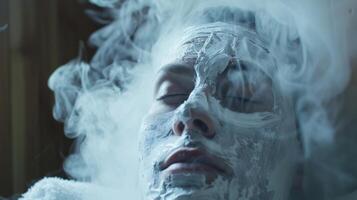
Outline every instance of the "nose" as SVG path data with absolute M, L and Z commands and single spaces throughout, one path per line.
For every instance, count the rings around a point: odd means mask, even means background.
M 199 133 L 209 139 L 213 138 L 215 135 L 215 131 L 213 122 L 211 118 L 206 113 L 202 112 L 194 111 L 190 111 L 190 116 L 184 119 L 178 119 L 173 123 L 173 127 L 172 127 L 174 134 L 180 136 L 186 131 L 190 132 L 191 131 L 195 133 Z

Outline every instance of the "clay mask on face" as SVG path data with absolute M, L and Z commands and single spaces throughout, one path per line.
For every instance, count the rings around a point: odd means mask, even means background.
M 158 85 L 158 90 L 170 93 L 170 87 L 174 94 L 161 94 L 164 98 L 159 98 L 153 102 L 152 110 L 143 122 L 141 137 L 142 163 L 141 167 L 143 187 L 146 191 L 144 199 L 153 200 L 189 199 L 196 200 L 204 199 L 221 200 L 258 199 L 273 200 L 287 200 L 297 157 L 298 143 L 296 138 L 295 122 L 291 100 L 280 94 L 278 84 L 274 78 L 275 67 L 272 54 L 265 48 L 264 44 L 255 33 L 242 27 L 217 23 L 188 28 L 177 52 L 179 62 L 191 67 L 192 73 L 181 74 L 177 77 L 186 76 L 191 77 L 193 87 L 184 87 L 180 82 L 180 78 L 172 80 L 162 81 Z M 177 101 L 173 104 L 167 104 L 166 98 L 172 98 Z M 165 78 L 167 73 L 176 74 L 169 70 L 163 72 Z

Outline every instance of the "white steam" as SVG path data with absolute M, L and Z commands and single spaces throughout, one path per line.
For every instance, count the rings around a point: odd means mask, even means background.
M 7 24 L 0 26 L 0 32 L 6 30 L 8 28 L 8 24 Z
M 225 0 L 221 1 L 205 0 L 185 0 L 175 1 L 159 0 L 155 1 L 141 0 L 118 1 L 114 0 L 90 0 L 100 6 L 111 8 L 115 21 L 92 35 L 91 42 L 99 48 L 90 64 L 79 61 L 72 62 L 58 69 L 50 78 L 49 85 L 55 94 L 56 102 L 54 109 L 54 117 L 64 123 L 66 135 L 77 140 L 76 150 L 67 160 L 64 166 L 67 173 L 75 179 L 89 182 L 114 189 L 113 198 L 118 196 L 122 199 L 138 200 L 142 199 L 138 181 L 139 157 L 138 147 L 139 129 L 153 99 L 153 81 L 157 70 L 171 55 L 175 50 L 172 45 L 177 44 L 183 39 L 183 28 L 190 26 L 196 26 L 209 22 L 220 21 L 239 24 L 247 27 L 254 26 L 258 34 L 268 42 L 270 50 L 276 52 L 276 64 L 279 68 L 277 76 L 284 95 L 290 96 L 294 99 L 296 116 L 299 126 L 305 159 L 310 160 L 319 146 L 332 145 L 334 141 L 335 125 L 330 113 L 336 111 L 327 104 L 343 91 L 349 79 L 349 65 L 348 61 L 352 48 L 347 45 L 346 37 L 349 20 L 349 1 L 307 1 L 282 1 L 277 0 L 255 1 Z M 240 12 L 235 16 L 231 16 L 230 9 L 252 10 L 255 16 L 242 16 Z M 224 7 L 229 9 L 220 9 L 218 13 L 210 12 L 205 17 L 197 18 L 202 12 L 217 7 Z

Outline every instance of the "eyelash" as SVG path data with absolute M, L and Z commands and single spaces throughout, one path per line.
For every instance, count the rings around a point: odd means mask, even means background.
M 245 103 L 249 102 L 250 103 L 256 103 L 257 104 L 261 102 L 253 100 L 250 98 L 241 97 L 231 96 L 227 96 L 223 98 L 236 99 L 237 99 Z
M 259 101 L 255 101 L 250 98 L 239 97 L 231 96 L 227 96 L 224 98 L 235 99 L 239 100 L 245 103 L 249 102 L 250 103 L 258 104 L 260 103 Z M 189 94 L 181 93 L 178 94 L 170 94 L 164 95 L 156 99 L 156 100 L 161 101 L 159 100 L 163 100 L 167 98 L 176 97 L 187 96 L 188 98 Z
M 160 101 L 158 100 L 163 100 L 167 98 L 181 96 L 187 96 L 188 98 L 189 94 L 181 93 L 177 93 L 179 94 L 170 94 L 164 95 L 156 99 L 156 100 Z

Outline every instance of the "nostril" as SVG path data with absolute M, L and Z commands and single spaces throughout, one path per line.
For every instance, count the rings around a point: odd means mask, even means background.
M 207 125 L 203 121 L 198 119 L 194 119 L 193 121 L 193 125 L 198 128 L 204 133 L 208 133 L 209 129 Z
M 213 123 L 209 116 L 204 113 L 194 112 L 190 112 L 191 116 L 187 118 L 181 119 L 176 119 L 172 125 L 172 129 L 171 130 L 174 135 L 179 136 L 183 135 L 183 133 L 188 134 L 198 133 L 209 139 L 212 139 L 215 135 L 215 131 Z
M 183 123 L 183 122 L 180 121 L 177 125 L 176 127 L 179 134 L 180 132 L 180 134 L 183 133 L 185 126 Z

